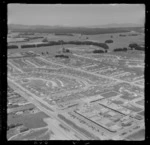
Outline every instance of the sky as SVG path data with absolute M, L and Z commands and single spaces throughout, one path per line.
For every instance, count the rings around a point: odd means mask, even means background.
M 35 25 L 48 25 L 52 26 L 56 25 L 77 26 L 83 26 L 102 25 L 116 23 L 118 24 L 123 23 L 125 23 L 144 24 L 145 18 L 145 5 L 143 4 L 95 4 L 97 5 L 91 4 L 82 5 L 76 4 L 77 5 L 65 4 L 47 4 L 43 5 L 39 4 L 9 4 L 8 6 L 8 10 L 7 19 L 8 24 L 14 24 Z

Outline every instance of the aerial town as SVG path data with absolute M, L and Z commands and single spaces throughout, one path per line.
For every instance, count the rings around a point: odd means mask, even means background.
M 7 137 L 8 141 L 13 140 L 145 140 L 145 119 L 144 72 L 145 45 L 144 38 L 144 27 L 112 28 L 99 28 L 101 29 L 88 28 L 82 29 L 76 28 L 54 27 L 44 28 L 36 26 L 26 27 L 22 25 L 9 24 L 8 27 L 8 45 L 7 74 L 8 78 L 7 97 Z

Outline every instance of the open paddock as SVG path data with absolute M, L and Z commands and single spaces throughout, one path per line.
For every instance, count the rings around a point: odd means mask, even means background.
M 122 99 L 131 101 L 142 96 L 139 96 L 141 95 L 135 96 L 128 94 L 124 94 L 126 95 L 121 95 L 120 98 L 122 98 Z
M 120 95 L 119 93 L 114 91 L 109 91 L 111 92 L 108 92 L 100 95 L 103 96 L 104 98 L 108 98 Z
M 86 60 L 87 59 L 77 58 L 75 59 L 71 59 L 69 66 L 76 67 L 82 67 L 89 66 L 94 64 L 94 62 Z
M 30 129 L 32 128 L 36 128 L 48 126 L 47 125 L 43 120 L 44 118 L 48 118 L 49 116 L 48 117 L 45 113 L 41 112 L 37 112 L 39 113 L 29 114 L 13 115 L 8 115 L 8 118 L 7 125 L 15 124 L 20 123 L 24 125 L 26 127 Z
M 117 99 L 118 100 L 113 100 L 112 103 L 114 103 L 118 105 L 121 105 L 125 103 L 121 100 Z

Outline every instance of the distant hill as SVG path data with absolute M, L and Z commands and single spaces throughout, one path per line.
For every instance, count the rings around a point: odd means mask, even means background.
M 114 33 L 118 33 L 134 31 L 138 31 L 142 29 L 144 27 L 132 27 L 134 26 L 130 27 L 119 27 L 119 24 L 118 27 L 111 27 L 113 28 L 107 26 L 107 28 L 105 25 L 105 28 L 98 28 L 98 26 L 93 28 L 88 27 L 84 26 L 86 27 L 79 27 L 63 26 L 53 26 L 37 25 L 27 25 L 13 24 L 9 24 L 8 26 L 8 30 L 20 32 L 26 32 L 30 31 L 31 32 L 48 33 L 79 33 L 87 35 L 99 34 Z
M 112 24 L 99 25 L 87 26 L 85 27 L 92 28 L 117 28 L 130 27 L 144 27 L 144 23 L 142 26 L 142 24 L 130 23 L 120 23 L 122 24 L 114 23 L 110 23 Z

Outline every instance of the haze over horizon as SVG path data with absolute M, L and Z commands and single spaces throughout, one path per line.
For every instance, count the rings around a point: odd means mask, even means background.
M 131 24 L 144 25 L 145 19 L 145 6 L 142 4 L 110 4 L 95 4 L 97 5 L 91 4 L 81 5 L 73 4 L 75 5 L 67 4 L 68 5 L 62 4 L 45 5 L 37 4 L 9 4 L 8 7 L 8 24 L 12 24 L 31 25 L 38 25 L 59 26 L 70 26 L 74 27 L 83 26 L 94 26 L 99 25 L 120 24 Z

